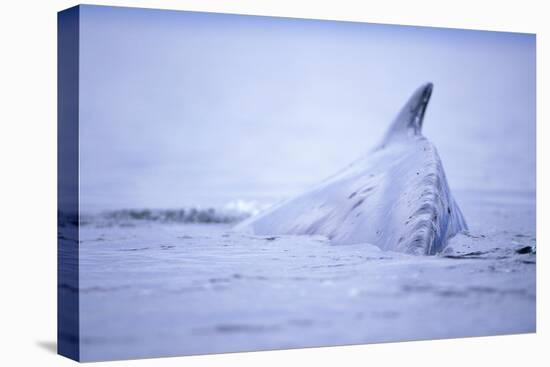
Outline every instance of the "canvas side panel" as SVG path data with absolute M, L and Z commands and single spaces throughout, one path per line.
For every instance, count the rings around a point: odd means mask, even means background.
M 79 130 L 79 7 L 74 7 L 58 13 L 58 193 L 58 301 L 57 322 L 58 328 L 57 341 L 59 354 L 75 360 L 79 360 L 79 222 L 79 144 L 78 140 Z

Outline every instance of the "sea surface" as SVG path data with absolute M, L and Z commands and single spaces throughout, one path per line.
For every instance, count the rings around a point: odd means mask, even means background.
M 382 251 L 370 244 L 334 245 L 322 236 L 254 236 L 233 232 L 232 227 L 249 214 L 245 211 L 210 208 L 204 209 L 142 211 L 130 210 L 112 211 L 81 217 L 79 246 L 80 254 L 80 353 L 83 361 L 137 358 L 387 342 L 535 332 L 536 276 L 535 193 L 530 191 L 455 191 L 455 195 L 471 230 L 453 238 L 444 252 L 436 256 L 416 256 Z M 61 287 L 60 292 L 77 290 Z
M 60 312 L 60 320 L 72 321 L 64 341 L 80 343 L 80 359 L 88 361 L 400 341 L 534 332 L 536 299 L 536 38 L 528 34 L 289 19 L 86 6 L 80 8 L 78 159 L 78 186 L 60 179 L 60 193 L 78 191 L 78 217 L 60 212 L 59 260 L 63 262 L 59 292 L 71 312 Z M 323 237 L 289 236 L 252 236 L 231 231 L 237 223 L 271 204 L 300 194 L 369 152 L 378 144 L 410 95 L 426 81 L 435 84 L 421 132 L 437 147 L 451 191 L 464 215 L 470 232 L 455 236 L 443 252 L 435 256 L 416 256 L 382 251 L 367 243 L 335 245 Z M 59 195 L 60 208 L 73 205 L 74 195 Z M 72 307 L 78 307 L 79 320 L 71 320 Z

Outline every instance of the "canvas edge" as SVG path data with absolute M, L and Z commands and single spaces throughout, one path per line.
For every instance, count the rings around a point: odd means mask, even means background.
M 80 361 L 79 306 L 79 141 L 79 48 L 80 5 L 71 8 L 58 12 L 57 19 L 57 83 L 58 120 L 57 125 L 57 176 L 58 180 L 57 187 L 57 287 L 57 354 Z

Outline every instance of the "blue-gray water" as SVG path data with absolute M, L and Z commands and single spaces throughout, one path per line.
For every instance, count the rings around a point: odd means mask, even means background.
M 80 231 L 80 307 L 81 359 L 86 360 L 116 359 L 304 347 L 535 332 L 536 243 L 534 221 L 534 195 L 529 192 L 504 193 L 466 192 L 458 195 L 471 227 L 471 234 L 456 236 L 443 254 L 427 257 L 384 252 L 368 244 L 332 246 L 326 238 L 293 236 L 257 237 L 230 232 L 231 224 L 217 223 L 181 223 L 134 219 L 84 224 Z

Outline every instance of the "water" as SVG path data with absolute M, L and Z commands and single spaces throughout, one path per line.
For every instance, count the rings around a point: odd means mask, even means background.
M 535 331 L 535 213 L 536 49 L 535 35 L 269 18 L 85 6 L 80 11 L 79 97 L 79 175 L 80 243 L 75 243 L 75 221 L 60 227 L 60 259 L 70 262 L 67 272 L 79 270 L 79 284 L 61 283 L 59 293 L 80 294 L 80 304 L 68 302 L 69 314 L 79 306 L 81 360 L 118 359 L 531 332 Z M 334 174 L 379 143 L 395 115 L 418 86 L 430 80 L 436 86 L 423 123 L 423 133 L 437 148 L 451 188 L 471 231 L 453 238 L 445 251 L 437 256 L 414 256 L 381 251 L 367 243 L 337 247 L 322 237 L 253 237 L 230 232 L 235 222 L 275 201 L 294 196 Z M 72 250 L 78 244 L 80 257 L 76 259 Z M 61 335 L 75 341 L 78 335 Z
M 471 233 L 453 238 L 446 250 L 439 256 L 414 256 L 382 251 L 368 244 L 337 246 L 322 237 L 283 236 L 279 237 L 257 237 L 231 232 L 232 223 L 197 223 L 136 219 L 91 221 L 82 226 L 80 232 L 80 308 L 81 360 L 119 359 L 368 343 L 533 332 L 535 328 L 535 286 L 536 253 L 534 192 L 482 192 L 466 191 L 455 193 L 469 221 Z

